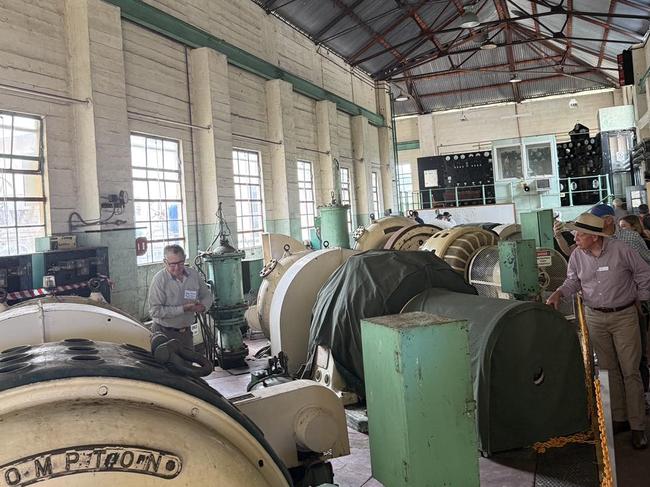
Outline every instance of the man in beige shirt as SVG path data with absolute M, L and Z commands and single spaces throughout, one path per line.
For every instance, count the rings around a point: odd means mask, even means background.
M 149 289 L 149 303 L 150 315 L 153 321 L 152 332 L 164 333 L 169 339 L 178 339 L 185 347 L 193 349 L 193 338 L 191 326 L 195 321 L 195 313 L 203 313 L 212 305 L 213 299 L 211 291 L 196 270 L 185 266 L 186 257 L 183 248 L 178 245 L 167 245 L 164 250 L 164 262 L 165 268 L 161 270 L 154 276 Z

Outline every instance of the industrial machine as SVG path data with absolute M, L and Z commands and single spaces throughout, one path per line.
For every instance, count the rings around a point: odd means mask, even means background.
M 436 233 L 442 230 L 442 229 L 436 226 L 428 224 L 418 224 L 404 227 L 392 234 L 384 246 L 384 249 L 391 250 L 419 250 L 422 245 L 432 236 Z
M 0 290 L 4 290 L 7 294 L 30 289 L 32 285 L 32 260 L 31 255 L 19 255 L 15 256 L 0 256 Z M 15 299 L 8 299 L 11 301 L 15 301 Z
M 245 255 L 244 251 L 237 250 L 230 245 L 229 240 L 231 233 L 223 215 L 221 203 L 219 203 L 217 215 L 219 231 L 208 248 L 204 251 L 199 252 L 194 263 L 210 285 L 214 298 L 213 306 L 208 310 L 208 314 L 214 324 L 216 343 L 216 357 L 220 366 L 225 369 L 244 366 L 246 357 L 248 353 L 248 346 L 243 342 L 242 328 L 246 326 L 244 315 L 248 306 L 244 299 L 242 279 L 242 266 L 241 262 Z M 219 246 L 213 247 L 218 240 Z
M 513 223 L 511 224 L 501 224 L 491 229 L 498 235 L 500 240 L 518 240 L 522 238 L 521 233 L 521 225 Z
M 78 338 L 102 341 L 113 341 L 119 343 L 129 343 L 144 348 L 149 348 L 151 332 L 138 321 L 115 307 L 86 298 L 70 296 L 56 296 L 29 300 L 15 305 L 0 313 L 0 351 L 25 345 L 35 345 L 50 342 L 56 342 L 70 338 Z
M 383 248 L 386 243 L 393 233 L 407 226 L 412 226 L 416 224 L 414 220 L 401 216 L 390 216 L 371 221 L 372 222 L 366 227 L 361 226 L 354 231 L 353 236 L 355 242 L 354 249 L 360 251 L 379 249 Z
M 307 359 L 307 352 L 309 341 L 309 332 L 311 323 L 312 309 L 322 286 L 339 267 L 351 256 L 358 252 L 349 249 L 337 248 L 330 248 L 312 252 L 305 255 L 288 268 L 279 280 L 272 296 L 269 318 L 271 347 L 271 351 L 273 355 L 283 352 L 288 356 L 288 366 L 290 374 L 294 374 Z
M 494 232 L 476 227 L 467 226 L 469 227 L 455 227 L 447 230 L 443 230 L 435 234 L 424 243 L 420 248 L 422 250 L 431 251 L 444 260 L 456 271 L 465 276 L 469 259 L 473 253 L 483 246 L 494 245 L 498 242 L 498 237 Z
M 144 326 L 113 307 L 74 296 L 30 301 L 0 312 L 0 433 L 5 439 L 0 446 L 0 472 L 7 485 L 46 485 L 87 486 L 91 482 L 100 485 L 218 485 L 287 486 L 306 487 L 332 481 L 332 469 L 327 460 L 349 454 L 345 413 L 336 393 L 311 381 L 297 381 L 227 399 L 200 379 L 190 377 L 156 361 L 148 350 L 150 333 Z
M 282 258 L 287 250 L 287 246 L 290 251 L 295 253 L 304 250 L 308 250 L 306 246 L 301 242 L 288 235 L 280 234 L 262 233 L 262 247 L 264 263 L 268 263 L 273 259 L 278 260 Z
M 291 247 L 286 242 L 284 254 L 280 257 L 272 259 L 266 263 L 260 274 L 263 279 L 259 289 L 254 313 L 249 322 L 254 328 L 262 331 L 267 338 L 270 338 L 270 309 L 273 296 L 278 283 L 288 268 L 304 256 L 312 252 L 301 245 L 300 248 L 305 250 L 300 250 L 295 253 L 291 253 Z
M 49 276 L 48 281 L 60 288 L 57 292 L 58 295 L 76 295 L 88 297 L 90 293 L 90 289 L 74 286 L 80 284 L 85 284 L 91 279 L 98 276 L 109 276 L 108 247 L 78 247 L 80 248 L 52 250 L 31 254 L 32 262 L 32 281 L 31 285 L 35 290 L 44 286 L 44 277 Z M 101 285 L 101 292 L 106 300 L 110 303 L 110 285 L 105 280 Z
M 502 284 L 499 246 L 487 246 L 480 249 L 471 257 L 468 267 L 468 282 L 475 287 L 480 295 L 488 297 L 507 299 L 515 299 L 514 293 L 502 290 Z M 525 268 L 533 269 L 536 273 L 540 296 L 548 296 L 560 286 L 566 277 L 567 269 L 567 261 L 560 253 L 553 249 L 540 249 L 535 251 L 528 262 L 522 263 Z
M 330 204 L 319 207 L 319 236 L 322 248 L 335 247 L 350 249 L 350 238 L 348 228 L 347 217 L 350 206 L 341 204 L 340 201 L 340 187 L 338 191 L 339 198 L 336 197 L 334 192 L 330 195 L 332 196 Z

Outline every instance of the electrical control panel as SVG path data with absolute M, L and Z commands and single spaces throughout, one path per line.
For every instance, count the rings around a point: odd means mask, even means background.
M 10 293 L 27 289 L 31 289 L 32 281 L 32 260 L 31 255 L 19 255 L 17 256 L 4 256 L 0 257 L 0 289 L 3 289 Z
M 601 138 L 600 133 L 592 137 L 588 134 L 572 135 L 570 142 L 557 144 L 559 177 L 561 178 L 560 183 L 561 202 L 562 206 L 577 205 L 587 205 L 597 203 L 601 197 L 600 185 L 602 178 L 594 177 L 603 174 L 603 167 Z M 564 178 L 580 178 L 569 182 Z M 573 194 L 569 198 L 569 188 Z
M 100 275 L 109 276 L 108 251 L 107 247 L 83 247 L 81 248 L 49 251 L 32 254 L 32 265 L 33 279 L 32 284 L 35 289 L 43 286 L 43 276 L 50 275 L 55 277 L 56 286 L 61 286 L 86 283 L 91 279 Z M 72 294 L 87 297 L 90 293 L 88 287 L 66 290 L 56 293 L 64 295 Z M 108 302 L 110 299 L 110 286 L 104 282 L 101 287 L 101 291 Z
M 457 200 L 460 206 L 471 205 L 494 204 L 494 187 L 492 155 L 490 151 L 476 151 L 472 152 L 428 157 L 418 159 L 418 172 L 423 201 L 423 208 L 432 207 L 438 204 L 442 206 L 454 206 Z

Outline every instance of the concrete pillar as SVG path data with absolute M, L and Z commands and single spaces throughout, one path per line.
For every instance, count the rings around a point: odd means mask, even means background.
M 322 191 L 320 199 L 323 203 L 329 203 L 332 199 L 331 195 L 333 191 L 336 199 L 340 204 L 340 172 L 335 161 L 339 161 L 338 125 L 336 104 L 329 101 L 318 101 L 316 105 L 317 130 L 319 157 L 318 157 L 321 176 L 321 181 Z
M 432 113 L 418 116 L 418 125 L 420 148 L 420 152 L 423 157 L 438 155 L 438 150 L 436 142 L 434 117 Z
M 352 139 L 354 166 L 354 180 L 357 205 L 356 210 L 358 211 L 356 220 L 358 225 L 366 225 L 369 221 L 369 214 L 373 212 L 372 198 L 371 163 L 368 144 L 369 138 L 369 121 L 364 117 L 360 115 L 351 117 Z
M 79 188 L 79 211 L 85 219 L 94 219 L 99 216 L 108 217 L 107 211 L 101 212 L 100 197 L 119 193 L 122 189 L 132 194 L 132 177 L 129 128 L 127 114 L 124 59 L 120 9 L 99 0 L 65 0 L 65 25 L 71 85 L 71 96 L 78 98 L 88 98 L 92 101 L 87 105 L 76 104 L 73 108 L 75 135 L 72 141 Z M 121 214 L 115 218 L 126 221 L 124 225 L 117 226 L 107 225 L 86 228 L 100 231 L 96 233 L 79 233 L 81 244 L 107 246 L 109 251 L 109 268 L 115 287 L 112 293 L 112 304 L 131 313 L 139 313 L 136 301 L 137 275 L 133 223 L 134 219 L 133 206 L 130 202 Z
M 385 125 L 378 128 L 379 158 L 381 173 L 383 204 L 383 208 L 388 209 L 392 209 L 393 213 L 398 213 L 397 194 L 397 180 L 394 154 L 392 116 L 390 94 L 388 87 L 386 83 L 381 83 L 376 90 L 377 107 L 380 114 L 384 116 Z
M 194 160 L 197 167 L 197 189 L 199 205 L 197 209 L 199 230 L 199 249 L 205 249 L 215 236 L 214 229 L 219 202 L 222 202 L 222 210 L 232 232 L 232 242 L 235 246 L 237 233 L 232 154 L 232 133 L 228 65 L 226 56 L 208 48 L 201 48 L 190 51 L 190 86 L 192 101 L 191 106 L 193 123 L 202 126 L 210 126 L 211 130 L 193 129 L 195 148 Z
M 273 224 L 269 226 L 269 231 L 285 234 L 301 240 L 299 200 L 297 178 L 297 161 L 295 130 L 295 122 L 292 85 L 284 80 L 267 80 L 266 85 L 267 113 L 268 117 L 268 138 L 273 141 L 283 142 L 279 144 L 270 144 L 270 155 L 272 170 L 273 207 L 269 212 L 272 217 Z

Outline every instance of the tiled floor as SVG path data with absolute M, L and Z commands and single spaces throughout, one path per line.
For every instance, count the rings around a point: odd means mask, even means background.
M 479 458 L 481 487 L 536 487 L 535 480 L 536 456 L 532 451 L 506 452 L 489 458 Z M 382 487 L 381 483 L 372 478 L 370 462 L 370 454 L 368 436 L 349 429 L 351 451 L 350 455 L 332 460 L 335 476 L 335 483 L 342 487 Z M 615 445 L 618 480 L 618 487 L 643 487 L 650 486 L 650 450 L 636 451 L 630 446 L 630 433 L 624 433 L 616 437 Z M 240 375 L 234 375 L 230 372 L 218 369 L 206 379 L 208 383 L 226 397 L 238 395 L 245 391 L 250 378 L 249 374 L 241 371 Z M 263 339 L 249 342 L 249 347 L 253 353 L 266 343 Z M 558 483 L 556 487 L 584 487 L 569 483 L 562 484 Z M 254 361 L 250 364 L 255 367 L 260 366 L 260 361 Z

